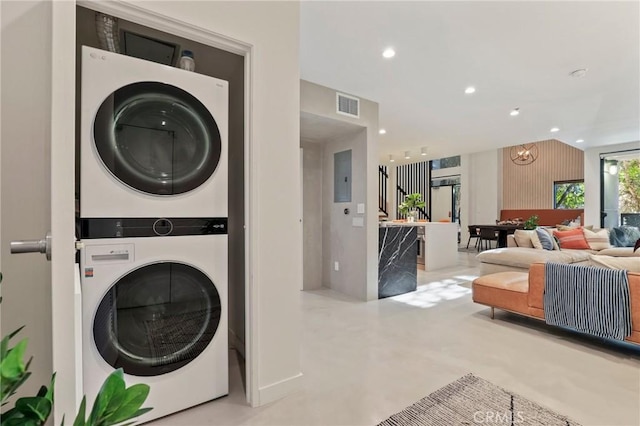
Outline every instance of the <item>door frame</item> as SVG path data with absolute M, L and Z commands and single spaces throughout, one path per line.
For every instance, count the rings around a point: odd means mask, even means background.
M 75 151 L 75 54 L 76 6 L 80 6 L 173 34 L 242 56 L 245 60 L 244 141 L 245 183 L 245 320 L 246 394 L 247 402 L 253 406 L 259 402 L 258 339 L 257 309 L 258 291 L 252 273 L 254 240 L 252 230 L 255 222 L 256 208 L 251 202 L 256 196 L 252 180 L 257 160 L 253 152 L 253 134 L 252 107 L 254 72 L 252 67 L 254 48 L 252 44 L 227 37 L 179 20 L 168 17 L 129 3 L 92 0 L 52 1 L 52 93 L 51 170 L 52 233 L 56 247 L 52 263 L 52 317 L 53 339 L 53 369 L 58 372 L 56 387 L 56 409 L 54 415 L 54 424 L 60 424 L 64 413 L 76 413 L 82 394 L 82 356 L 76 336 L 81 332 L 79 323 L 74 317 L 78 283 L 74 283 L 74 278 L 79 279 L 79 273 L 68 266 L 75 264 L 75 216 L 74 207 Z M 68 333 L 73 327 L 74 333 Z

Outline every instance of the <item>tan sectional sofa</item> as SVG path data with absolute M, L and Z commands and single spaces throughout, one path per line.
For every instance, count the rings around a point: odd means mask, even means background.
M 481 262 L 480 269 L 481 275 L 485 275 L 504 271 L 527 272 L 532 264 L 539 262 L 551 262 L 584 265 L 590 265 L 594 264 L 590 260 L 591 255 L 620 257 L 635 256 L 640 256 L 640 250 L 634 252 L 632 247 L 613 247 L 600 250 L 573 250 L 569 249 L 555 250 L 546 250 L 516 246 L 514 235 L 509 235 L 507 239 L 507 247 L 489 250 L 480 253 L 475 257 Z
M 544 299 L 545 277 L 543 263 L 534 263 L 528 272 L 509 272 L 479 277 L 473 282 L 472 289 L 474 302 L 491 307 L 492 318 L 494 309 L 496 308 L 538 319 L 544 320 Z M 634 272 L 628 272 L 631 308 L 632 334 L 626 340 L 640 345 L 640 273 Z

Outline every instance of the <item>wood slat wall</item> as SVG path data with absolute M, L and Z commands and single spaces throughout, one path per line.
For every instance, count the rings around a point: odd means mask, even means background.
M 584 153 L 580 150 L 556 140 L 548 140 L 536 142 L 539 152 L 537 160 L 528 165 L 518 165 L 513 163 L 510 158 L 510 147 L 503 148 L 503 209 L 553 209 L 553 187 L 554 181 L 572 180 L 584 180 Z

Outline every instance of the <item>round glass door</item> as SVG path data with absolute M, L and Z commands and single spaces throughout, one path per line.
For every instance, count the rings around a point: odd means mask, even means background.
M 220 159 L 221 141 L 219 129 L 212 115 L 200 101 L 182 89 L 166 84 L 154 82 L 141 82 L 125 86 L 117 90 L 104 100 L 96 114 L 93 130 L 96 150 L 106 168 L 119 180 L 129 187 L 152 195 L 173 195 L 188 192 L 200 186 L 214 173 Z
M 221 316 L 221 303 L 219 295 L 213 283 L 204 273 L 193 267 L 180 263 L 163 262 L 148 265 L 135 270 L 118 280 L 103 297 L 94 317 L 93 334 L 96 348 L 106 362 L 114 368 L 123 368 L 125 373 L 137 376 L 156 376 L 176 370 L 189 363 L 203 352 L 215 335 Z

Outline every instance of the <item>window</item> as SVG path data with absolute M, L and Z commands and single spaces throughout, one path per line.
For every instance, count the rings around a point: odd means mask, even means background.
M 584 196 L 585 192 L 583 180 L 575 180 L 571 181 L 560 181 L 554 182 L 554 209 L 580 209 L 584 208 Z
M 432 170 L 436 170 L 455 167 L 459 167 L 461 165 L 460 156 L 452 156 L 454 157 L 449 157 L 438 159 L 432 160 Z

